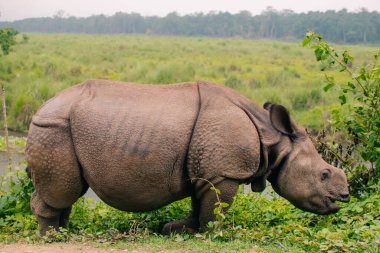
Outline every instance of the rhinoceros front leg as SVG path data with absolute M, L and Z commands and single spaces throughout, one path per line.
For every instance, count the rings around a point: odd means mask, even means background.
M 215 221 L 216 217 L 214 213 L 214 210 L 216 207 L 215 203 L 217 203 L 218 199 L 215 191 L 211 190 L 209 189 L 203 193 L 200 198 L 199 219 L 200 226 L 200 230 L 203 231 L 207 230 L 207 226 L 210 221 Z M 224 179 L 224 180 L 214 186 L 221 192 L 219 196 L 219 200 L 223 203 L 227 203 L 228 207 L 224 208 L 223 211 L 226 212 L 232 204 L 234 197 L 237 192 L 239 187 L 239 183 L 235 180 L 228 179 Z
M 215 191 L 210 190 L 211 185 L 204 181 L 200 181 L 199 185 L 196 184 L 196 188 L 205 189 L 204 192 L 201 192 L 192 196 L 192 211 L 185 219 L 172 222 L 166 224 L 163 228 L 162 233 L 166 235 L 169 235 L 173 233 L 179 233 L 188 232 L 193 233 L 199 230 L 203 231 L 207 229 L 207 224 L 211 221 L 215 221 L 216 218 L 214 212 L 218 198 Z M 227 179 L 222 179 L 224 180 L 214 186 L 221 191 L 219 198 L 220 201 L 229 204 L 229 206 L 222 211 L 226 212 L 233 202 L 233 199 L 237 192 L 239 185 L 238 181 Z
M 200 226 L 199 223 L 199 200 L 196 199 L 195 195 L 191 195 L 192 205 L 192 210 L 189 215 L 185 218 L 181 220 L 175 221 L 165 224 L 162 230 L 162 234 L 167 235 L 169 235 L 173 233 L 181 233 L 185 232 L 194 233 L 198 230 Z

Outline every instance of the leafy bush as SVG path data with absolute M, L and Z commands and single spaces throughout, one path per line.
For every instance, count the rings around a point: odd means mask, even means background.
M 351 179 L 355 185 L 362 185 L 367 186 L 376 183 L 380 178 L 380 66 L 378 62 L 380 55 L 380 50 L 375 51 L 373 62 L 362 67 L 352 69 L 354 59 L 347 50 L 340 54 L 323 39 L 321 35 L 309 31 L 303 41 L 304 46 L 309 45 L 314 51 L 317 61 L 322 62 L 321 69 L 323 71 L 329 69 L 337 69 L 341 72 L 346 72 L 351 77 L 348 82 L 339 84 L 333 76 L 325 74 L 326 84 L 323 90 L 327 91 L 334 87 L 338 90 L 338 96 L 341 106 L 333 111 L 333 125 L 339 129 L 342 129 L 350 141 L 349 145 L 359 152 L 362 159 L 356 166 L 350 175 Z M 359 188 L 352 188 L 356 192 L 363 190 Z M 359 180 L 361 184 L 356 183 Z
M 31 181 L 24 170 L 22 170 L 18 167 L 13 168 L 9 164 L 7 169 L 0 169 L 1 174 L 0 177 L 0 231 L 10 234 L 15 233 L 30 233 L 36 229 L 37 225 L 35 219 L 31 218 L 32 213 L 30 207 L 30 196 L 34 188 Z M 10 149 L 16 152 L 22 152 L 25 148 L 26 142 L 25 138 L 11 137 L 9 141 Z M 5 139 L 1 135 L 0 140 L 0 151 L 5 151 Z M 0 238 L 4 236 L 0 234 Z
M 9 215 L 18 215 L 31 214 L 30 203 L 30 196 L 33 190 L 33 186 L 31 181 L 28 177 L 25 171 L 24 171 L 16 167 L 15 172 L 9 172 L 1 177 L 0 200 L 0 220 L 5 218 Z
M 16 44 L 16 42 L 15 37 L 18 33 L 19 32 L 12 28 L 4 28 L 0 29 L 0 45 L 1 51 L 3 55 L 8 55 L 12 46 Z

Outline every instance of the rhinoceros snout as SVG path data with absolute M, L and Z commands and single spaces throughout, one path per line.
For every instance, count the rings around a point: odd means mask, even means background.
M 350 198 L 349 193 L 343 193 L 345 194 L 340 194 L 340 198 L 339 201 L 342 202 L 349 202 L 350 200 Z
M 337 177 L 333 179 L 332 184 L 337 184 L 335 192 L 337 197 L 336 200 L 342 202 L 349 202 L 350 200 L 350 195 L 349 193 L 347 180 L 346 176 L 342 170 L 334 167 L 332 167 L 335 172 L 337 175 Z

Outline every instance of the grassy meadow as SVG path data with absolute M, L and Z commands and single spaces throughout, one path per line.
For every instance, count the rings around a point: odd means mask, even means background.
M 115 35 L 68 35 L 28 34 L 29 42 L 17 44 L 9 56 L 0 58 L 0 78 L 5 81 L 10 129 L 26 132 L 31 118 L 40 105 L 63 89 L 86 80 L 100 78 L 131 82 L 160 84 L 202 80 L 207 80 L 231 87 L 260 105 L 269 100 L 285 105 L 300 124 L 308 128 L 321 129 L 328 124 L 330 110 L 340 104 L 333 92 L 324 93 L 324 77 L 311 49 L 302 48 L 301 43 L 259 40 Z M 166 222 L 186 216 L 190 209 L 190 199 L 179 201 L 155 211 L 143 213 L 132 213 L 119 211 L 100 202 L 82 198 L 74 205 L 68 228 L 41 238 L 37 237 L 37 222 L 30 209 L 29 200 L 34 187 L 24 171 L 18 170 L 0 176 L 0 243 L 26 243 L 41 244 L 55 242 L 90 244 L 97 247 L 154 252 L 173 250 L 179 252 L 379 252 L 380 238 L 380 200 L 378 192 L 379 184 L 371 186 L 361 197 L 353 196 L 350 203 L 341 203 L 342 209 L 336 214 L 324 216 L 303 212 L 295 208 L 287 201 L 271 191 L 265 194 L 252 193 L 248 194 L 238 194 L 232 207 L 226 214 L 226 219 L 218 224 L 223 228 L 196 235 L 185 234 L 168 237 L 160 235 L 161 226 Z M 347 49 L 356 57 L 355 63 L 360 67 L 376 48 L 366 46 L 338 45 L 340 51 Z M 25 149 L 25 138 L 11 138 L 11 148 L 15 152 Z M 5 150 L 4 138 L 0 138 L 0 152 Z M 338 81 L 344 81 L 347 77 L 342 74 L 335 75 Z
M 319 128 L 324 125 L 328 117 L 326 108 L 337 104 L 334 96 L 323 92 L 323 75 L 314 59 L 313 51 L 301 47 L 300 43 L 289 43 L 276 41 L 231 39 L 116 35 L 111 36 L 97 35 L 66 35 L 28 34 L 29 42 L 15 45 L 14 50 L 9 56 L 0 58 L 0 75 L 6 84 L 9 127 L 14 130 L 26 131 L 31 117 L 41 104 L 62 89 L 89 79 L 109 79 L 140 83 L 153 83 L 158 84 L 202 80 L 208 80 L 231 87 L 252 100 L 260 104 L 270 100 L 285 105 L 302 125 L 309 128 Z M 373 48 L 361 46 L 349 46 L 354 56 L 369 55 Z M 357 64 L 362 64 L 363 59 L 356 59 Z

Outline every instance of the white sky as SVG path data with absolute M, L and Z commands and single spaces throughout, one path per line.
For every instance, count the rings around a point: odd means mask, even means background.
M 89 16 L 95 14 L 102 14 L 111 15 L 117 12 L 136 12 L 146 16 L 153 15 L 164 16 L 169 13 L 175 11 L 182 15 L 196 12 L 223 11 L 228 11 L 231 13 L 235 13 L 241 10 L 247 10 L 254 14 L 258 14 L 269 5 L 278 10 L 287 9 L 291 9 L 297 12 L 318 11 L 324 11 L 330 9 L 338 10 L 345 8 L 351 11 L 357 11 L 362 7 L 366 8 L 370 11 L 380 11 L 380 0 L 281 0 L 212 0 L 208 1 L 204 0 L 139 0 L 135 1 L 125 0 L 0 0 L 0 21 L 9 21 L 32 17 L 43 17 L 52 16 L 59 10 L 63 10 L 67 15 L 81 17 Z

